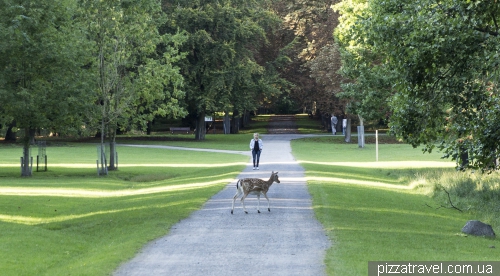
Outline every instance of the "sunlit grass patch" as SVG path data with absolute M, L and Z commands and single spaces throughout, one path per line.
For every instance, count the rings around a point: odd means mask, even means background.
M 10 197 L 10 201 L 2 196 L 2 210 L 10 210 L 11 222 L 4 218 L 0 224 L 2 230 L 0 255 L 4 264 L 3 275 L 63 275 L 70 271 L 79 271 L 83 274 L 101 275 L 108 274 L 122 261 L 130 257 L 146 242 L 158 236 L 166 233 L 171 226 L 202 205 L 206 200 L 208 195 L 215 193 L 226 185 L 225 184 L 198 189 L 111 198 L 75 198 L 53 197 L 30 197 L 13 204 L 14 197 Z
M 388 185 L 383 187 L 366 185 L 357 185 L 348 182 L 344 183 L 329 182 L 310 180 L 308 184 L 310 192 L 313 196 L 313 204 L 316 215 L 325 228 L 333 243 L 327 254 L 326 263 L 330 275 L 366 275 L 368 261 L 390 261 L 473 260 L 497 260 L 500 256 L 491 246 L 499 247 L 499 242 L 481 238 L 464 238 L 460 231 L 466 221 L 472 218 L 471 214 L 461 213 L 455 210 L 443 208 L 439 209 L 432 208 L 434 200 L 428 196 L 410 191 L 392 188 Z
M 329 275 L 367 275 L 368 261 L 439 261 L 444 260 L 469 261 L 498 260 L 500 255 L 494 248 L 500 247 L 498 241 L 481 238 L 467 237 L 461 233 L 461 229 L 469 219 L 477 219 L 477 212 L 460 212 L 454 209 L 442 208 L 432 196 L 436 183 L 446 183 L 445 179 L 453 183 L 460 183 L 462 193 L 470 193 L 472 189 L 478 190 L 477 186 L 451 177 L 461 173 L 455 171 L 453 162 L 441 160 L 439 154 L 424 154 L 419 150 L 406 145 L 381 145 L 382 161 L 376 162 L 373 148 L 368 147 L 361 149 L 354 145 L 338 143 L 317 143 L 325 138 L 312 138 L 292 141 L 293 153 L 305 169 L 309 190 L 313 198 L 313 208 L 318 219 L 323 225 L 332 242 L 332 247 L 328 250 L 325 261 Z M 497 220 L 495 230 L 500 225 Z
M 130 258 L 147 242 L 167 233 L 171 226 L 201 207 L 206 200 L 222 189 L 239 174 L 250 158 L 244 155 L 159 149 L 143 149 L 118 146 L 119 158 L 118 171 L 110 171 L 108 176 L 97 176 L 95 165 L 96 146 L 86 144 L 69 146 L 47 147 L 49 161 L 48 172 L 34 172 L 32 177 L 21 178 L 17 161 L 22 151 L 21 147 L 2 147 L 0 157 L 0 234 L 0 258 L 2 262 L 2 275 L 66 275 L 70 272 L 85 275 L 108 275 L 122 262 Z
M 291 141 L 293 146 L 302 150 L 294 152 L 296 159 L 311 162 L 377 162 L 377 153 L 375 144 L 366 144 L 364 148 L 359 148 L 358 144 L 354 143 L 336 142 L 330 142 L 332 137 L 327 136 L 323 137 L 317 137 L 300 139 Z M 415 164 L 422 162 L 442 162 L 444 166 L 451 166 L 449 160 L 441 159 L 442 154 L 434 150 L 432 154 L 426 153 L 424 154 L 421 149 L 413 149 L 410 145 L 402 144 L 380 144 L 378 150 L 378 162 L 415 162 Z M 403 165 L 402 168 L 409 168 Z M 309 157 L 314 155 L 314 159 Z

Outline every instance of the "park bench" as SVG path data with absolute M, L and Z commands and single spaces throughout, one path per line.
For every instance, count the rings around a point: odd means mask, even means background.
M 172 134 L 177 133 L 184 133 L 189 134 L 190 130 L 190 127 L 170 127 L 170 131 Z

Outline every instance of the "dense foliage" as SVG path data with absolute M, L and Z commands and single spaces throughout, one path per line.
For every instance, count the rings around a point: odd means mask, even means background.
M 285 113 L 317 107 L 323 114 L 347 112 L 369 120 L 389 119 L 392 131 L 413 146 L 425 145 L 428 152 L 437 146 L 446 156 L 461 160 L 460 166 L 489 170 L 497 167 L 499 127 L 498 57 L 499 41 L 497 17 L 500 13 L 496 2 L 447 0 L 437 3 L 428 0 L 410 1 L 353 0 L 295 1 L 240 0 L 206 1 L 132 0 L 95 1 L 52 0 L 43 2 L 28 0 L 17 1 L 5 0 L 0 3 L 0 125 L 24 130 L 26 153 L 37 130 L 47 130 L 54 133 L 87 135 L 98 132 L 113 140 L 118 129 L 144 128 L 158 116 L 185 118 L 196 130 L 195 139 L 204 140 L 205 117 L 217 112 L 233 115 L 233 123 L 262 107 Z M 236 133 L 239 126 L 235 124 L 230 127 Z
M 90 107 L 86 104 L 92 99 L 92 94 L 86 93 L 86 84 L 83 80 L 87 79 L 87 73 L 82 68 L 87 60 L 84 50 L 88 44 L 82 37 L 80 26 L 72 20 L 74 9 L 66 0 L 35 1 L 29 0 L 0 2 L 0 110 L 3 123 L 13 122 L 19 128 L 24 129 L 24 166 L 21 174 L 28 177 L 31 173 L 29 167 L 29 146 L 37 129 L 44 128 L 61 133 L 77 133 L 84 120 L 84 111 Z
M 196 121 L 196 139 L 203 140 L 205 133 L 205 115 L 210 115 L 218 111 L 233 112 L 233 114 L 240 114 L 246 111 L 258 109 L 258 100 L 262 95 L 279 94 L 280 90 L 275 87 L 280 81 L 275 72 L 264 65 L 258 64 L 255 59 L 255 51 L 259 46 L 267 43 L 266 32 L 271 32 L 279 25 L 279 20 L 269 9 L 267 1 L 225 1 L 163 1 L 163 6 L 170 19 L 165 28 L 171 32 L 181 30 L 187 33 L 188 41 L 182 45 L 181 50 L 187 54 L 186 58 L 178 62 L 185 80 L 186 100 L 186 107 Z
M 338 23 L 338 13 L 331 9 L 330 6 L 341 1 L 337 0 L 323 0 L 317 1 L 300 0 L 296 1 L 275 1 L 274 9 L 283 20 L 282 28 L 271 37 L 275 45 L 280 45 L 283 50 L 290 58 L 289 62 L 280 66 L 280 74 L 294 86 L 290 90 L 289 97 L 294 101 L 296 108 L 308 109 L 314 112 L 318 111 L 322 113 L 335 113 L 340 114 L 345 112 L 345 103 L 338 99 L 337 95 L 341 90 L 340 85 L 342 78 L 338 73 L 340 62 L 338 50 L 334 42 L 332 34 Z M 313 110 L 315 105 L 318 110 Z
M 88 52 L 92 57 L 89 70 L 94 76 L 92 89 L 97 96 L 97 100 L 100 111 L 99 115 L 101 139 L 102 144 L 107 133 L 111 143 L 110 168 L 115 168 L 114 161 L 114 142 L 118 128 L 125 129 L 133 122 L 144 128 L 157 114 L 174 117 L 185 115 L 185 111 L 178 104 L 178 100 L 183 98 L 184 94 L 179 88 L 183 81 L 178 69 L 173 66 L 172 62 L 179 59 L 179 54 L 174 46 L 182 42 L 182 36 L 168 36 L 159 34 L 159 26 L 165 21 L 159 1 L 153 0 L 119 1 L 105 1 L 85 0 L 79 2 L 80 12 L 79 17 L 86 26 L 87 39 L 93 43 Z M 164 46 L 161 53 L 157 53 L 157 47 Z
M 436 146 L 445 152 L 445 156 L 460 160 L 460 168 L 479 168 L 486 170 L 497 168 L 496 161 L 498 154 L 500 131 L 497 123 L 500 119 L 498 81 L 498 50 L 500 46 L 497 20 L 500 14 L 496 1 L 460 1 L 450 0 L 437 2 L 424 0 L 414 1 L 359 1 L 351 0 L 352 7 L 358 7 L 357 11 L 349 9 L 351 26 L 338 35 L 341 41 L 346 33 L 349 40 L 344 49 L 358 45 L 376 59 L 364 56 L 347 56 L 344 61 L 351 68 L 350 64 L 367 64 L 374 61 L 367 69 L 372 81 L 378 81 L 388 88 L 391 83 L 392 90 L 389 99 L 385 93 L 378 94 L 381 99 L 388 99 L 391 109 L 390 125 L 393 132 L 414 146 L 425 145 L 430 152 Z M 359 75 L 353 78 L 353 82 L 364 93 L 368 92 L 370 85 L 366 84 L 362 74 L 364 70 L 358 69 Z

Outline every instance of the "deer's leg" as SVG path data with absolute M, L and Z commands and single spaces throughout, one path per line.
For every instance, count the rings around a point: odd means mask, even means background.
M 232 207 L 231 214 L 233 214 L 234 208 L 234 204 L 236 199 L 241 195 L 241 191 L 238 189 L 237 193 L 235 194 L 233 198 Z
M 241 202 L 243 206 L 244 211 L 247 215 L 248 213 L 245 206 L 244 201 L 248 194 L 244 194 L 241 200 Z
M 268 199 L 267 194 L 264 193 L 265 198 L 267 199 L 268 205 L 268 210 L 270 213 L 270 206 L 269 197 Z
M 258 204 L 258 213 L 260 213 L 260 194 L 261 193 L 257 194 Z

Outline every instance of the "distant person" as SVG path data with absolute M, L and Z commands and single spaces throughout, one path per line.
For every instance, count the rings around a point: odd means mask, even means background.
M 259 165 L 260 155 L 262 151 L 263 146 L 263 142 L 262 141 L 259 137 L 259 135 L 258 133 L 254 133 L 254 137 L 250 142 L 250 148 L 252 153 L 253 161 L 253 170 L 259 170 Z
M 333 114 L 331 117 L 331 121 L 332 133 L 334 135 L 336 135 L 336 127 L 338 122 L 338 118 Z
M 347 125 L 347 120 L 346 118 L 342 120 L 342 124 L 343 134 L 345 136 Z

